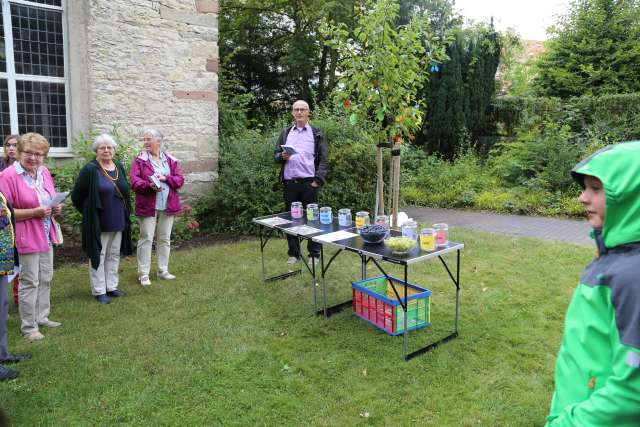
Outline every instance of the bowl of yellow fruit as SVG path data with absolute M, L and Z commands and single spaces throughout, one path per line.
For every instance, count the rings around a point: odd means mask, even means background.
M 400 255 L 406 255 L 414 248 L 416 244 L 416 240 L 412 238 L 406 237 L 396 236 L 398 237 L 391 237 L 383 241 L 387 248 L 391 250 L 393 254 Z

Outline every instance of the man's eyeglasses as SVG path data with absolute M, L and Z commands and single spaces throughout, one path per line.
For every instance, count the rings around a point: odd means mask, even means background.
M 44 157 L 44 153 L 41 153 L 29 151 L 22 151 L 22 155 L 23 154 L 28 157 L 33 157 L 39 159 Z
M 293 111 L 296 112 L 304 112 L 308 110 L 307 108 L 294 108 Z

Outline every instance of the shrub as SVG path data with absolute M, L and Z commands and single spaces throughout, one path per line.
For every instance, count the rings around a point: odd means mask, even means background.
M 178 243 L 190 241 L 200 230 L 200 224 L 197 218 L 197 213 L 191 205 L 186 204 L 182 206 L 182 210 L 175 219 L 172 230 L 172 241 Z
M 492 170 L 509 186 L 521 186 L 528 187 L 536 191 L 559 191 L 564 192 L 570 189 L 574 183 L 569 173 L 571 169 L 580 159 L 585 150 L 584 143 L 578 140 L 567 125 L 563 125 L 553 122 L 547 122 L 542 126 L 520 134 L 515 141 L 501 143 L 492 153 Z
M 202 212 L 202 221 L 205 228 L 217 231 L 244 233 L 249 231 L 253 217 L 282 211 L 282 193 L 277 184 L 278 172 L 273 161 L 273 146 L 276 134 L 261 135 L 253 131 L 246 131 L 226 138 L 220 145 L 219 178 L 212 193 L 204 197 L 196 204 Z
M 488 175 L 486 169 L 474 151 L 470 149 L 458 156 L 454 162 L 447 161 L 435 155 L 428 155 L 418 152 L 422 149 L 418 147 L 409 147 L 405 156 L 408 160 L 403 163 L 401 194 L 405 202 L 416 203 L 424 203 L 441 207 L 468 207 L 473 206 L 478 192 L 495 184 L 494 179 Z M 407 195 L 403 195 L 407 189 L 411 189 Z M 423 195 L 416 195 L 420 191 Z
M 497 212 L 511 212 L 514 198 L 511 194 L 503 191 L 482 191 L 477 196 L 475 200 L 475 207 L 481 210 L 487 210 Z
M 250 220 L 255 217 L 284 211 L 282 186 L 278 179 L 281 166 L 273 161 L 275 143 L 281 129 L 275 129 L 264 133 L 248 130 L 222 138 L 220 143 L 219 178 L 213 191 L 197 203 L 204 228 L 215 231 L 246 234 L 256 229 Z M 320 192 L 319 203 L 337 209 L 347 206 L 353 210 L 373 210 L 375 198 L 376 171 L 375 166 L 375 149 L 372 138 L 366 129 L 349 124 L 346 117 L 336 116 L 326 111 L 319 111 L 314 116 L 312 124 L 322 130 L 329 144 L 329 161 L 327 183 Z

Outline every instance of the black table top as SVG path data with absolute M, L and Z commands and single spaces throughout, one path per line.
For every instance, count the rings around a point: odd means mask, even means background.
M 374 258 L 383 259 L 402 264 L 411 264 L 422 261 L 464 248 L 464 243 L 448 242 L 447 246 L 438 248 L 433 251 L 422 251 L 418 244 L 406 254 L 396 254 L 386 247 L 384 243 L 374 244 L 367 243 L 358 235 L 355 226 L 343 227 L 338 225 L 337 218 L 330 224 L 325 225 L 317 221 L 307 221 L 306 216 L 299 219 L 292 219 L 289 212 L 254 218 L 253 222 L 269 228 L 276 229 L 288 234 L 305 239 L 310 239 L 324 245 L 328 245 L 366 255 Z M 323 236 L 338 231 L 345 231 L 356 235 L 345 239 L 334 241 L 321 240 Z M 318 230 L 308 234 L 303 230 L 304 234 L 299 233 L 298 226 L 307 226 Z M 402 236 L 400 230 L 390 229 L 390 236 Z M 284 220 L 288 223 L 275 224 L 269 221 L 277 221 Z

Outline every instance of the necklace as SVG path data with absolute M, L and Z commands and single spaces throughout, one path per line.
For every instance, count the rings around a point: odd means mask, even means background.
M 99 164 L 102 172 L 106 177 L 112 181 L 117 181 L 119 176 L 119 172 L 117 167 L 114 168 L 115 172 L 115 177 L 112 177 L 107 171 L 101 164 Z

